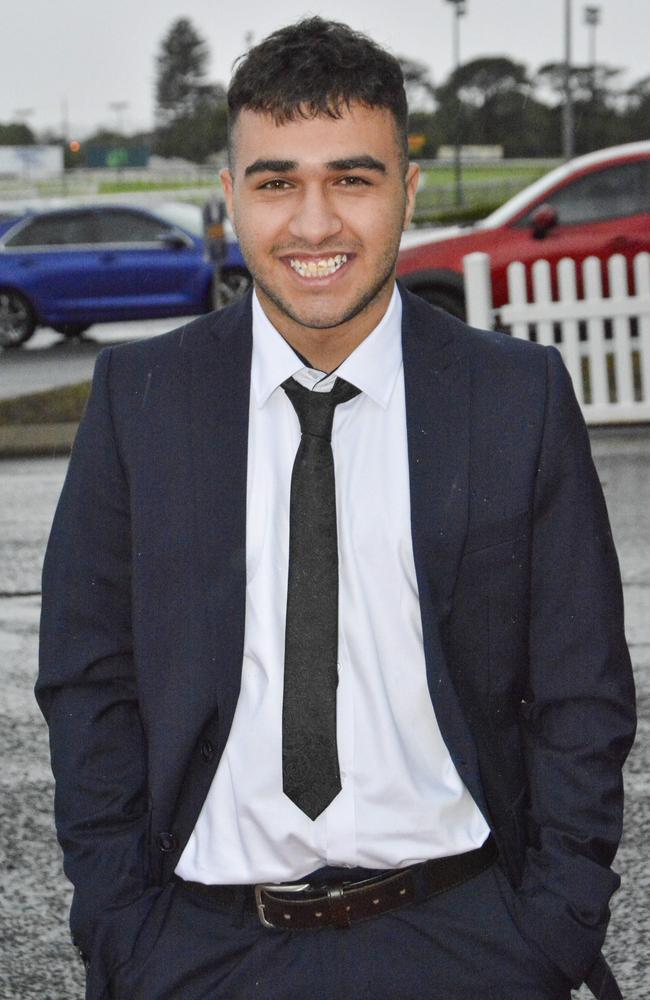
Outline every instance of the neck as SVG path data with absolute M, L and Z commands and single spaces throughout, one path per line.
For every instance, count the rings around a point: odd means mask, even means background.
M 288 316 L 258 287 L 256 289 L 259 301 L 267 317 L 275 328 L 296 352 L 304 358 L 309 360 L 309 364 L 316 369 L 328 373 L 336 369 L 377 326 L 385 314 L 391 300 L 394 286 L 394 281 L 387 284 L 376 298 L 360 313 L 348 321 L 332 327 L 322 328 L 305 326 Z

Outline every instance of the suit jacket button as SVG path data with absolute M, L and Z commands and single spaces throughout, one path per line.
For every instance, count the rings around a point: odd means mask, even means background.
M 212 760 L 214 753 L 214 749 L 213 745 L 210 740 L 205 739 L 202 743 L 201 748 L 201 754 L 202 758 L 206 763 Z
M 177 838 L 171 832 L 161 832 L 158 836 L 158 845 L 161 852 L 166 853 L 172 852 L 177 848 L 178 844 Z

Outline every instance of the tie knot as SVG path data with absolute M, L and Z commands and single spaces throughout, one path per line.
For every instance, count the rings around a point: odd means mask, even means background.
M 359 389 L 342 379 L 337 378 L 331 392 L 321 392 L 310 390 L 299 383 L 291 377 L 281 384 L 296 412 L 300 423 L 301 433 L 330 441 L 335 408 L 338 404 L 350 400 L 360 393 Z

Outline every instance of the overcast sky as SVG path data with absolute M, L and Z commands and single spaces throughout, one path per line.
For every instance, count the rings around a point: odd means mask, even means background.
M 445 0 L 354 0 L 331 0 L 326 4 L 301 0 L 220 2 L 216 0 L 158 0 L 154 3 L 121 0 L 0 0 L 2 55 L 0 62 L 0 123 L 18 119 L 21 111 L 32 128 L 60 127 L 65 103 L 70 126 L 69 135 L 82 135 L 100 125 L 118 125 L 118 113 L 109 106 L 114 102 L 128 102 L 120 115 L 127 131 L 150 127 L 153 119 L 155 57 L 162 38 L 175 18 L 188 16 L 209 44 L 211 54 L 210 79 L 227 83 L 234 59 L 244 50 L 246 33 L 252 31 L 256 42 L 276 28 L 311 13 L 343 21 L 366 32 L 396 53 L 426 63 L 435 83 L 440 83 L 452 68 L 451 24 L 453 7 Z M 563 58 L 563 0 L 467 0 L 468 12 L 461 22 L 461 60 L 485 54 L 505 54 L 536 68 L 544 62 Z M 650 0 L 599 0 L 603 18 L 597 32 L 597 59 L 626 70 L 622 84 L 650 75 Z M 588 34 L 583 22 L 584 0 L 573 0 L 574 62 L 587 62 Z

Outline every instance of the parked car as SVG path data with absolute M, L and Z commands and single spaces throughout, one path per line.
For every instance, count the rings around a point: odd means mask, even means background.
M 464 318 L 463 257 L 472 252 L 481 251 L 490 254 L 493 302 L 496 308 L 508 301 L 506 267 L 513 261 L 522 261 L 528 266 L 541 257 L 554 264 L 565 256 L 580 262 L 590 255 L 604 260 L 617 252 L 625 255 L 630 263 L 637 252 L 650 250 L 650 141 L 644 141 L 604 149 L 572 160 L 549 173 L 516 195 L 485 219 L 470 228 L 459 227 L 429 232 L 420 239 L 416 230 L 406 234 L 398 262 L 398 275 L 404 285 L 430 302 Z
M 224 238 L 226 252 L 221 269 L 219 290 L 215 300 L 220 308 L 229 304 L 243 295 L 251 285 L 251 277 L 244 260 L 230 219 L 226 214 L 223 221 Z M 204 222 L 204 207 L 190 202 L 170 202 L 156 205 L 156 214 L 172 224 L 180 227 L 201 241 L 203 246 Z
M 160 213 L 126 206 L 89 206 L 33 212 L 0 221 L 0 346 L 11 347 L 26 342 L 38 326 L 49 326 L 67 336 L 78 336 L 94 323 L 200 314 L 213 308 L 213 266 L 205 258 L 201 234 L 174 220 L 172 206 L 161 206 Z M 241 294 L 251 282 L 235 239 L 227 240 L 227 254 L 222 268 L 218 299 L 222 305 Z M 192 218 L 190 206 L 176 206 L 176 215 L 186 207 L 186 223 Z

